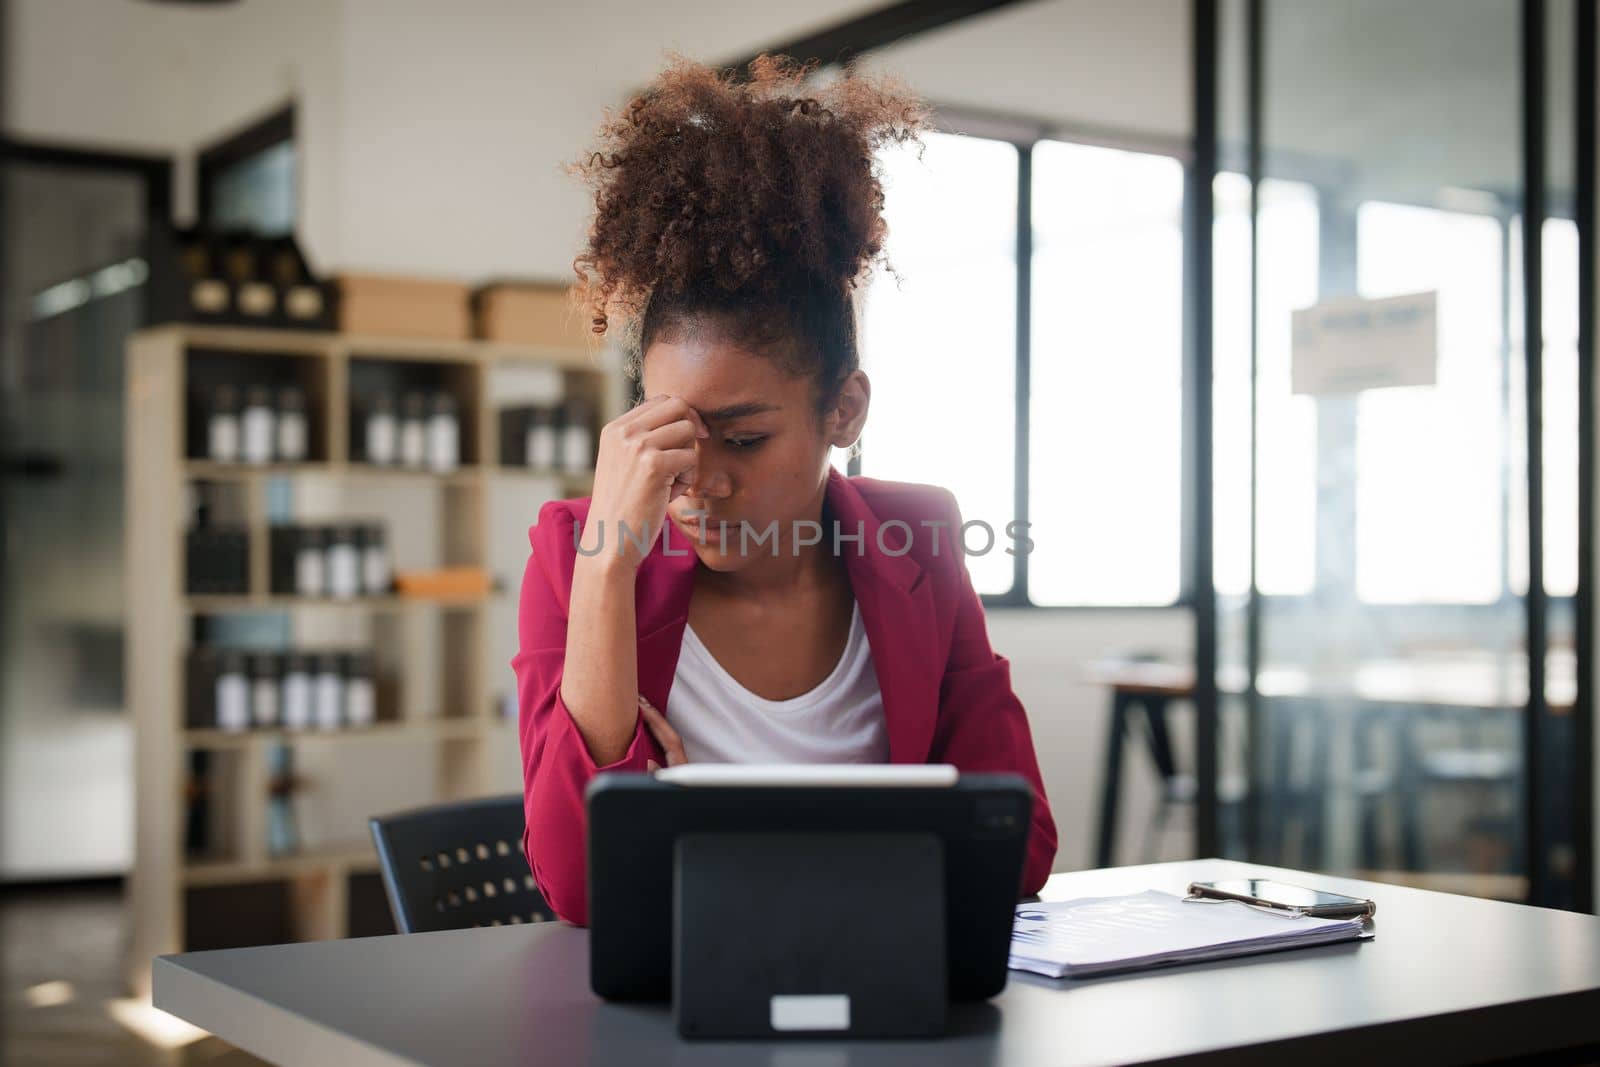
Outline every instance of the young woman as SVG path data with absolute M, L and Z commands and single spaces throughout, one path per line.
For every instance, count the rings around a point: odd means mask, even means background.
M 852 292 L 881 254 L 886 229 L 873 152 L 883 144 L 913 140 L 927 122 L 924 108 L 892 83 L 850 76 L 813 92 L 793 65 L 763 57 L 744 83 L 681 59 L 602 128 L 600 148 L 576 168 L 596 190 L 596 215 L 576 269 L 597 334 L 620 317 L 644 400 L 602 428 L 592 496 L 544 504 L 530 533 L 532 552 L 522 585 L 517 673 L 527 829 L 523 845 L 544 897 L 561 918 L 586 923 L 584 787 L 599 770 L 643 771 L 687 761 L 951 763 L 967 771 L 1018 771 L 1032 784 L 1035 804 L 1021 891 L 1033 894 L 1048 877 L 1057 842 L 1024 710 L 1011 688 L 1008 661 L 990 648 L 983 610 L 964 565 L 959 511 L 944 488 L 843 476 L 830 464 L 830 449 L 854 447 L 867 419 L 871 383 L 859 368 Z M 930 417 L 928 433 L 963 432 L 957 412 Z

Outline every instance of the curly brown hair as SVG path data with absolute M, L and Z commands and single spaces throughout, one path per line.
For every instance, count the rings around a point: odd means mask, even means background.
M 884 198 L 876 151 L 885 144 L 916 142 L 929 121 L 929 109 L 891 77 L 846 73 L 825 87 L 807 86 L 816 66 L 764 54 L 750 64 L 748 81 L 674 54 L 655 81 L 618 113 L 608 111 L 595 150 L 569 168 L 592 186 L 596 204 L 586 246 L 574 261 L 578 298 L 596 334 L 604 334 L 615 315 L 626 320 L 630 378 L 637 384 L 650 341 L 702 328 L 780 360 L 791 373 L 814 375 L 821 407 L 858 363 L 851 292 L 883 256 L 887 227 L 882 215 Z

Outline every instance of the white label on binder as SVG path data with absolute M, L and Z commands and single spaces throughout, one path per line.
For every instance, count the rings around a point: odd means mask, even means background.
M 850 1025 L 850 999 L 848 995 L 791 995 L 773 995 L 770 1000 L 770 1018 L 772 1029 L 780 1031 L 837 1031 L 848 1030 Z

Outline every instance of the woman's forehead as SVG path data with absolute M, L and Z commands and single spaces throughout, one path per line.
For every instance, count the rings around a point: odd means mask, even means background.
M 786 373 L 774 360 L 738 345 L 715 339 L 686 337 L 680 340 L 653 342 L 642 361 L 642 382 L 646 397 L 664 393 L 681 396 L 700 411 L 761 406 L 769 409 L 787 407 L 794 397 L 803 395 L 809 382 Z

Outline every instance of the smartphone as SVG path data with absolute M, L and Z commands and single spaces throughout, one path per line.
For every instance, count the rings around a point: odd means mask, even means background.
M 1316 890 L 1265 879 L 1243 879 L 1191 883 L 1188 890 L 1190 898 L 1213 900 L 1238 900 L 1252 905 L 1321 918 L 1373 917 L 1377 906 L 1374 901 L 1320 890 Z

